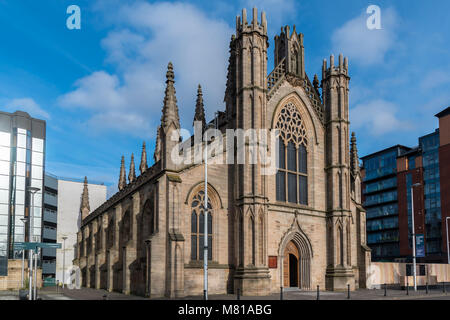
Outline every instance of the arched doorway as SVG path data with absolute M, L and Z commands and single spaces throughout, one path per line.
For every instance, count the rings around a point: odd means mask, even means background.
M 283 264 L 284 276 L 283 274 L 284 282 L 284 287 L 300 287 L 299 274 L 300 276 L 299 257 L 299 251 L 296 245 L 292 240 L 286 246 L 284 253 L 284 260 Z
M 299 271 L 298 264 L 298 260 L 296 256 L 292 254 L 289 254 L 289 281 L 290 287 L 297 287 L 298 285 L 298 269 Z

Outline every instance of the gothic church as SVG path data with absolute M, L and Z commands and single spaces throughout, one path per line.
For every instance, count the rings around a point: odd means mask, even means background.
M 226 129 L 280 129 L 278 149 L 267 151 L 279 153 L 276 174 L 267 175 L 260 164 L 208 164 L 208 204 L 204 204 L 204 163 L 188 165 L 174 163 L 170 155 L 177 142 L 171 139 L 172 131 L 180 129 L 173 65 L 169 63 L 160 125 L 158 129 L 153 165 L 147 168 L 147 155 L 144 143 L 139 169 L 140 175 L 136 176 L 133 156 L 127 182 L 123 156 L 119 181 L 119 191 L 92 213 L 86 200 L 81 206 L 82 224 L 78 236 L 75 263 L 81 270 L 83 286 L 154 297 L 179 297 L 203 294 L 203 240 L 209 237 L 208 269 L 209 294 L 237 293 L 238 288 L 243 295 L 265 295 L 279 291 L 281 287 L 297 287 L 303 290 L 315 290 L 317 285 L 328 290 L 343 290 L 364 287 L 366 282 L 366 269 L 370 262 L 370 250 L 367 246 L 365 212 L 361 205 L 359 162 L 354 134 L 349 138 L 349 61 L 340 54 L 336 64 L 333 56 L 323 61 L 321 82 L 315 74 L 312 84 L 305 72 L 303 34 L 287 26 L 275 37 L 274 70 L 267 75 L 268 43 L 266 13 L 258 19 L 257 10 L 253 9 L 252 20 L 248 20 L 245 8 L 236 19 L 236 34 L 231 37 L 225 101 L 226 109 L 212 121 L 224 135 Z M 201 87 L 198 88 L 195 118 L 206 126 Z M 207 234 L 204 234 L 204 205 L 208 205 Z

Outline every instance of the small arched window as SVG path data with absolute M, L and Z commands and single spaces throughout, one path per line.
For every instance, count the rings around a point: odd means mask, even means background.
M 204 254 L 204 238 L 205 234 L 204 221 L 205 217 L 204 198 L 204 191 L 200 190 L 193 198 L 191 204 L 191 260 L 203 260 Z M 212 207 L 209 197 L 208 200 L 208 210 L 207 225 L 208 247 L 208 260 L 212 260 L 212 243 L 213 239 L 212 234 L 213 234 L 212 225 Z
M 277 201 L 287 202 L 307 205 L 308 201 L 307 196 L 307 146 L 306 129 L 298 111 L 294 104 L 290 102 L 280 111 L 276 126 L 280 133 L 278 140 L 278 161 L 277 165 L 278 169 L 276 177 L 276 197 Z

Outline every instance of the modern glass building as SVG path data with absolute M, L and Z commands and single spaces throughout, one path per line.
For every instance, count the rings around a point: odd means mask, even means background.
M 48 243 L 56 243 L 57 235 L 58 198 L 58 178 L 50 173 L 45 173 L 44 180 L 44 197 L 43 218 L 42 241 Z M 42 274 L 44 279 L 47 278 L 55 279 L 56 269 L 56 248 L 44 248 L 42 251 Z
M 397 194 L 397 157 L 411 149 L 407 147 L 398 145 L 377 152 L 361 158 L 363 162 L 363 168 L 362 173 L 363 179 L 362 188 L 363 204 L 366 209 L 367 229 L 367 243 L 372 250 L 372 261 L 391 260 L 399 256 L 399 232 Z
M 424 239 L 423 250 L 416 250 L 422 253 L 417 255 L 419 262 L 450 262 L 447 253 L 447 245 L 446 223 L 450 223 L 450 198 L 450 106 L 435 116 L 439 118 L 439 128 L 432 133 L 422 136 L 418 138 L 418 146 L 411 148 L 399 145 L 362 157 L 363 162 L 362 177 L 363 204 L 367 211 L 367 242 L 372 251 L 372 261 L 412 261 L 412 218 L 414 214 L 414 227 L 416 236 Z
M 25 241 L 41 241 L 42 227 L 42 211 L 43 199 L 42 195 L 44 176 L 45 150 L 46 122 L 42 120 L 32 118 L 25 112 L 17 111 L 13 113 L 0 112 L 0 275 L 7 275 L 8 259 L 16 259 L 21 258 L 21 252 L 14 250 L 14 243 Z M 28 187 L 40 188 L 33 197 Z M 30 211 L 34 202 L 34 212 Z M 33 219 L 29 219 L 32 212 Z M 25 224 L 24 219 L 28 219 Z
M 442 239 L 441 216 L 441 209 L 440 200 L 441 196 L 440 189 L 439 158 L 439 128 L 433 133 L 419 138 L 419 146 L 422 152 L 424 192 L 425 226 L 426 230 L 425 235 L 426 251 L 428 255 L 438 255 L 442 254 Z

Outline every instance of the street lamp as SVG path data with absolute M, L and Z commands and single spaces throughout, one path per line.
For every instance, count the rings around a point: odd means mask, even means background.
M 22 262 L 21 279 L 21 286 L 23 289 L 24 285 L 24 267 L 25 253 L 25 249 L 22 249 Z M 20 220 L 23 222 L 24 226 L 24 242 L 25 242 L 26 224 L 26 222 L 29 220 L 26 218 L 21 218 Z
M 29 242 L 33 242 L 33 229 L 34 225 L 33 221 L 34 211 L 34 196 L 40 189 L 41 188 L 33 187 L 29 186 L 26 190 L 32 194 L 32 203 L 31 210 L 29 216 Z M 33 251 L 31 248 L 29 251 L 29 300 L 33 300 L 32 293 L 32 288 L 33 266 Z
M 67 238 L 67 236 L 64 236 L 62 237 L 63 241 L 63 268 L 62 272 L 63 271 L 62 280 L 63 284 L 62 282 L 62 287 L 64 290 L 65 282 L 65 242 Z
M 207 178 L 208 154 L 207 152 L 208 140 L 207 133 L 205 136 L 205 152 L 204 150 L 205 171 L 204 200 L 204 245 L 204 300 L 208 300 L 208 204 L 207 183 L 208 185 Z M 207 125 L 207 130 L 215 126 L 211 123 Z
M 412 243 L 413 249 L 413 275 L 414 287 L 414 291 L 417 291 L 416 266 L 416 252 L 415 235 L 414 216 L 414 205 L 413 188 L 421 185 L 420 183 L 416 183 L 411 186 L 411 197 L 412 225 L 412 237 L 413 245 Z

